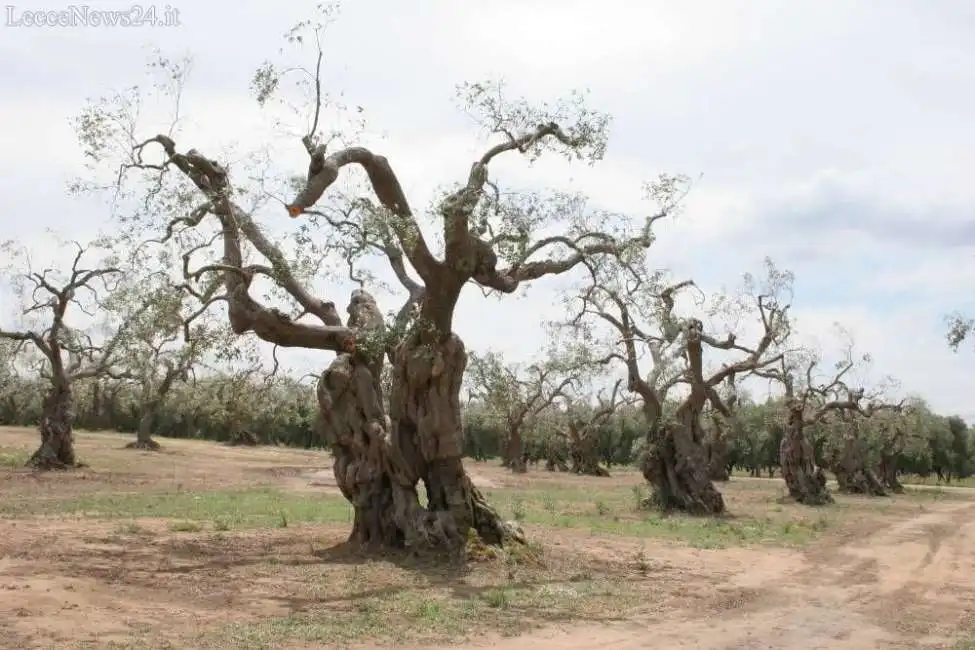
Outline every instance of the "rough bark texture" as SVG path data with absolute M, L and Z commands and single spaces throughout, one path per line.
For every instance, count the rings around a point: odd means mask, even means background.
M 73 445 L 73 429 L 74 414 L 73 393 L 69 383 L 53 385 L 43 401 L 43 408 L 39 426 L 41 445 L 29 459 L 27 465 L 39 469 L 68 469 L 78 466 Z
M 822 469 L 816 466 L 813 447 L 805 436 L 803 404 L 798 400 L 790 406 L 785 434 L 780 444 L 780 463 L 782 474 L 787 486 L 790 497 L 800 503 L 813 506 L 830 504 L 834 501 L 826 486 L 826 476 Z
M 87 419 L 98 430 L 103 430 L 109 428 L 112 421 L 110 409 L 111 403 L 111 395 L 107 395 L 101 381 L 93 381 L 91 387 L 91 412 Z
M 833 451 L 830 464 L 830 468 L 836 476 L 840 493 L 857 494 L 864 494 L 874 496 L 887 496 L 887 491 L 877 476 L 868 465 L 866 451 L 856 429 L 856 422 L 851 422 L 848 429 L 844 434 L 838 448 Z
M 136 443 L 131 443 L 126 447 L 154 451 L 162 450 L 160 445 L 152 439 L 151 432 L 156 415 L 177 381 L 185 379 L 194 359 L 197 341 L 192 341 L 175 361 L 171 359 L 160 360 L 161 344 L 153 349 L 154 355 L 154 365 L 161 365 L 165 370 L 158 384 L 155 377 L 156 367 L 151 368 L 142 379 L 141 414 Z
M 578 474 L 601 477 L 610 477 L 609 471 L 600 465 L 597 444 L 598 440 L 592 432 L 591 428 L 582 423 L 576 423 L 570 422 L 568 427 L 569 457 L 571 464 L 571 471 Z
M 904 487 L 898 480 L 898 473 L 897 460 L 904 451 L 905 433 L 901 426 L 887 427 L 884 433 L 884 441 L 881 447 L 878 471 L 878 477 L 884 487 L 894 493 L 899 494 L 904 493 Z
M 719 417 L 714 417 L 713 423 L 707 443 L 708 461 L 708 472 L 711 480 L 724 482 L 730 480 L 729 457 L 729 447 L 726 436 L 725 424 L 719 421 Z
M 525 461 L 524 446 L 520 426 L 509 431 L 505 445 L 505 450 L 502 465 L 516 473 L 527 473 L 527 464 Z
M 904 493 L 904 486 L 900 483 L 897 475 L 896 456 L 885 454 L 881 456 L 879 470 L 879 478 L 883 486 L 887 489 L 896 494 L 900 494 Z
M 675 420 L 652 428 L 647 451 L 642 460 L 642 473 L 654 491 L 652 499 L 654 505 L 665 510 L 674 510 L 703 515 L 724 513 L 725 507 L 721 493 L 715 488 L 709 475 L 708 454 L 700 424 L 700 415 L 689 399 L 679 407 Z
M 341 490 L 354 507 L 355 517 L 350 541 L 365 547 L 463 549 L 472 530 L 488 544 L 502 544 L 506 538 L 522 538 L 513 526 L 505 523 L 467 476 L 461 463 L 460 386 L 466 363 L 466 352 L 460 339 L 453 335 L 442 343 L 422 343 L 413 335 L 396 350 L 389 418 L 384 411 L 379 375 L 370 361 L 361 354 L 340 354 L 320 378 L 318 396 L 322 414 L 321 430 L 333 448 L 335 477 Z M 416 486 L 422 480 L 428 497 L 426 507 L 420 504 Z

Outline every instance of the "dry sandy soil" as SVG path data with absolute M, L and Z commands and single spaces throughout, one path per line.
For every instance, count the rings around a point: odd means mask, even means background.
M 364 558 L 342 548 L 349 526 L 331 478 L 326 453 L 275 448 L 233 448 L 192 441 L 165 440 L 162 454 L 121 449 L 127 438 L 112 434 L 78 433 L 79 456 L 92 467 L 68 473 L 35 474 L 12 465 L 37 443 L 33 431 L 0 429 L 0 507 L 0 648 L 487 648 L 548 650 L 583 648 L 818 649 L 975 648 L 975 490 L 918 490 L 890 499 L 842 498 L 826 514 L 778 502 L 782 484 L 776 480 L 733 480 L 722 487 L 734 518 L 721 523 L 655 518 L 632 512 L 626 497 L 642 482 L 634 472 L 617 471 L 611 479 L 565 476 L 538 471 L 516 478 L 492 464 L 469 463 L 470 472 L 501 508 L 527 509 L 525 530 L 536 542 L 527 550 L 495 557 L 480 555 L 465 567 L 444 567 L 398 558 Z

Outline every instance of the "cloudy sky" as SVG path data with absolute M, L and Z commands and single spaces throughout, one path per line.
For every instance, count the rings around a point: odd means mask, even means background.
M 796 273 L 797 324 L 807 339 L 829 345 L 832 323 L 840 321 L 874 357 L 873 372 L 897 376 L 904 391 L 922 393 L 936 409 L 974 419 L 971 348 L 954 355 L 946 348 L 944 316 L 955 308 L 973 309 L 975 222 L 973 216 L 975 149 L 975 5 L 964 1 L 690 0 L 683 2 L 496 0 L 491 2 L 348 0 L 326 38 L 326 86 L 366 112 L 365 141 L 391 159 L 415 207 L 426 206 L 438 185 L 462 180 L 486 140 L 453 102 L 455 83 L 503 77 L 513 94 L 550 101 L 575 88 L 589 88 L 591 105 L 614 116 L 608 155 L 595 169 L 554 160 L 532 167 L 513 156 L 493 171 L 509 183 L 586 191 L 600 207 L 640 216 L 650 208 L 641 198 L 641 183 L 663 172 L 700 176 L 678 222 L 661 227 L 653 262 L 712 290 L 737 283 L 743 272 L 759 272 L 766 254 Z M 26 11 L 70 9 L 70 4 L 32 0 L 7 8 L 0 41 L 3 137 L 1 238 L 19 238 L 42 254 L 54 255 L 44 229 L 85 240 L 106 225 L 105 207 L 65 196 L 64 184 L 81 173 L 82 158 L 68 121 L 88 98 L 142 82 L 149 47 L 195 59 L 184 101 L 180 146 L 216 154 L 258 149 L 275 135 L 267 115 L 259 110 L 247 89 L 254 69 L 283 45 L 282 33 L 314 12 L 312 1 L 154 4 L 160 20 L 178 8 L 179 26 L 35 27 L 16 25 Z M 497 348 L 513 359 L 528 359 L 545 341 L 539 322 L 559 315 L 558 284 L 542 282 L 521 299 L 486 300 L 473 288 L 465 294 L 455 328 L 473 349 Z M 292 140 L 275 160 L 281 171 L 303 173 L 307 158 Z M 295 226 L 278 207 L 256 216 L 278 234 Z M 326 358 L 312 352 L 289 357 L 295 367 L 320 368 Z M 95 2 L 93 9 L 125 10 L 128 3 Z M 331 286 L 328 294 L 342 304 L 349 287 Z M 12 324 L 5 306 L 0 323 Z

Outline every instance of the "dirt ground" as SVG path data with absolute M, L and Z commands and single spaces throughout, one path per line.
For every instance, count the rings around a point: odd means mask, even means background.
M 389 558 L 361 558 L 342 548 L 350 525 L 307 510 L 318 499 L 339 499 L 326 453 L 278 448 L 234 448 L 193 441 L 165 440 L 162 454 L 125 450 L 121 435 L 78 433 L 78 456 L 92 467 L 68 473 L 37 474 L 11 466 L 0 469 L 0 648 L 481 648 L 550 650 L 579 648 L 814 649 L 975 648 L 975 490 L 919 490 L 890 499 L 840 498 L 830 528 L 806 544 L 761 543 L 700 549 L 674 538 L 636 537 L 595 531 L 560 516 L 561 525 L 525 524 L 527 535 L 538 543 L 527 560 L 485 560 L 470 568 L 433 568 Z M 158 507 L 180 508 L 179 499 L 216 499 L 214 491 L 265 488 L 287 494 L 301 523 L 227 528 L 181 524 L 183 517 L 96 513 L 151 492 L 166 495 Z M 492 463 L 467 463 L 475 482 L 494 495 L 560 494 L 564 490 L 622 495 L 642 483 L 637 473 L 618 471 L 609 480 L 536 471 L 516 478 Z M 781 488 L 779 480 L 735 479 L 721 488 L 737 517 L 798 518 L 810 511 L 774 505 Z M 34 448 L 35 432 L 0 428 L 0 451 L 13 458 Z M 488 604 L 475 611 L 445 608 L 473 606 L 474 601 Z M 390 629 L 401 623 L 414 631 L 400 635 Z M 607 513 L 607 526 L 624 515 Z

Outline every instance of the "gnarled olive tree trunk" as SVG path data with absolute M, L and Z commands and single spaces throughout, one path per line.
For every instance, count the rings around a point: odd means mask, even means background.
M 610 477 L 610 472 L 599 464 L 599 451 L 597 445 L 598 440 L 591 426 L 570 422 L 568 426 L 569 456 L 573 472 L 578 474 L 601 477 Z
M 780 444 L 780 463 L 782 475 L 786 483 L 790 497 L 800 503 L 812 506 L 825 505 L 835 502 L 827 489 L 825 472 L 821 468 L 816 466 L 813 447 L 805 436 L 803 406 L 798 401 L 795 406 L 790 407 L 785 434 Z
M 74 399 L 70 383 L 55 381 L 43 401 L 39 429 L 41 437 L 41 444 L 28 461 L 27 465 L 40 469 L 66 469 L 78 466 L 73 444 Z
M 520 427 L 514 427 L 509 430 L 505 445 L 504 456 L 502 462 L 502 466 L 512 470 L 514 473 L 527 473 L 527 467 L 524 450 L 523 438 L 521 434 Z
M 897 461 L 904 449 L 904 431 L 898 427 L 891 431 L 889 427 L 885 432 L 884 441 L 881 448 L 878 472 L 880 481 L 885 488 L 897 494 L 902 494 L 905 488 L 898 480 L 898 472 Z
M 652 498 L 655 505 L 665 510 L 678 510 L 694 514 L 720 514 L 726 510 L 721 493 L 714 486 L 710 478 L 707 446 L 700 422 L 700 408 L 694 406 L 697 401 L 691 396 L 679 407 L 673 422 L 663 422 L 651 412 L 647 413 L 651 426 L 647 448 L 641 463 L 642 473 L 655 492 Z
M 389 416 L 384 412 L 378 365 L 358 352 L 339 355 L 321 377 L 317 393 L 321 409 L 320 427 L 333 448 L 335 477 L 343 494 L 353 505 L 355 515 L 351 541 L 359 546 L 394 548 L 462 548 L 473 530 L 488 544 L 502 544 L 506 538 L 524 539 L 514 526 L 504 523 L 466 474 L 461 459 L 460 387 L 468 358 L 462 341 L 453 334 L 441 342 L 423 341 L 418 333 L 412 333 L 396 349 Z M 427 507 L 421 505 L 416 488 L 421 480 L 426 491 Z
M 726 425 L 715 416 L 707 442 L 708 464 L 708 472 L 711 480 L 724 482 L 730 480 L 729 457 L 729 447 L 726 435 Z
M 891 454 L 882 454 L 879 466 L 879 479 L 884 487 L 897 494 L 904 494 L 904 487 L 899 481 L 897 475 L 896 456 Z
M 843 434 L 841 443 L 833 452 L 830 464 L 830 468 L 836 476 L 839 490 L 843 493 L 854 494 L 864 494 L 874 496 L 887 496 L 887 492 L 880 480 L 868 465 L 866 452 L 863 443 L 856 431 L 851 430 Z

